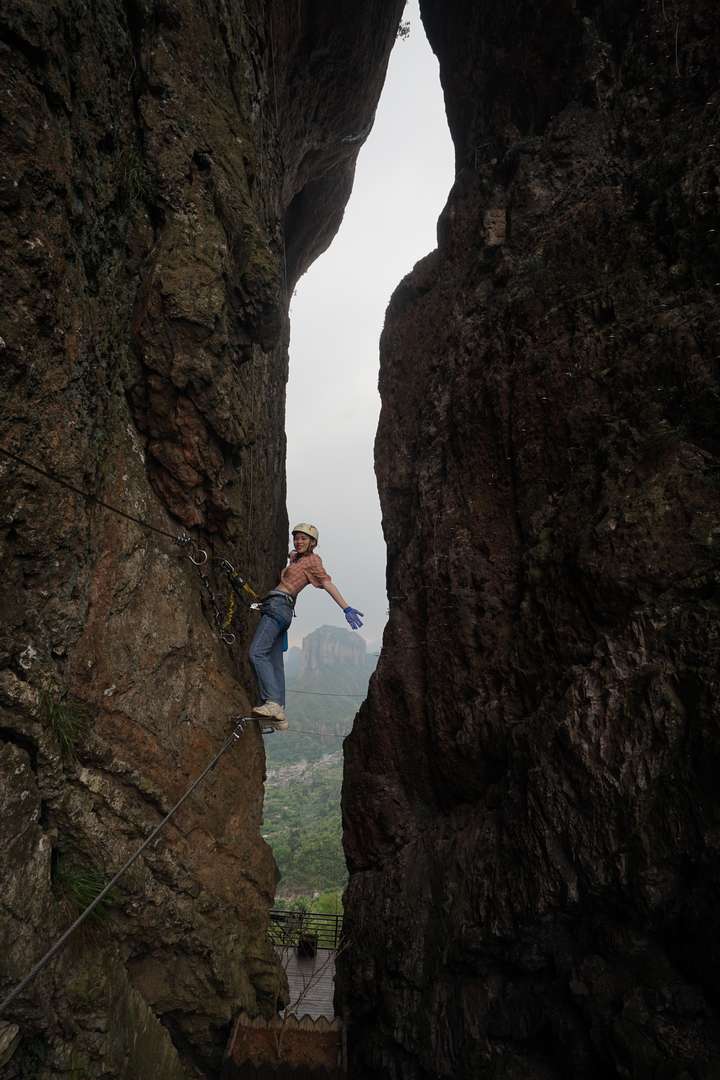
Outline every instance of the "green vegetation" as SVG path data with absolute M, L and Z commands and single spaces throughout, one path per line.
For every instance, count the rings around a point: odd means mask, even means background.
M 317 763 L 283 783 L 269 784 L 266 789 L 264 814 L 265 826 L 263 832 L 266 840 L 271 844 L 281 875 L 278 896 L 293 899 L 305 897 L 313 911 L 327 911 L 332 914 L 347 877 L 341 842 L 340 792 L 342 779 L 342 764 L 335 754 L 330 761 Z M 317 906 L 322 900 L 324 907 Z
M 313 910 L 318 913 L 326 914 L 341 915 L 343 914 L 342 890 L 337 889 L 322 893 L 319 897 L 313 900 Z
M 343 739 L 351 730 L 353 719 L 363 698 L 337 698 L 308 694 L 296 694 L 289 690 L 287 696 L 290 730 L 279 739 L 272 738 L 265 741 L 269 768 L 301 761 L 313 762 L 341 750 Z
M 54 875 L 55 882 L 62 895 L 66 898 L 73 909 L 79 914 L 93 902 L 106 886 L 107 880 L 103 872 L 97 868 L 77 861 L 70 855 L 61 855 L 58 860 Z M 111 909 L 119 903 L 120 897 L 119 891 L 113 887 L 87 918 L 97 924 L 105 922 L 109 916 Z
M 40 702 L 42 715 L 51 728 L 58 743 L 61 755 L 65 759 L 74 760 L 77 746 L 85 741 L 91 724 L 91 716 L 88 706 L 81 702 L 74 701 L 66 698 L 58 692 L 43 691 Z
M 272 847 L 281 874 L 277 903 L 306 903 L 306 910 L 334 914 L 341 910 L 341 895 L 347 876 L 341 841 L 340 795 L 342 782 L 342 743 L 365 696 L 377 654 L 367 654 L 363 639 L 343 628 L 323 626 L 305 637 L 302 649 L 292 648 L 286 656 L 287 702 L 290 726 L 288 732 L 265 739 L 268 773 L 265 794 L 263 834 Z

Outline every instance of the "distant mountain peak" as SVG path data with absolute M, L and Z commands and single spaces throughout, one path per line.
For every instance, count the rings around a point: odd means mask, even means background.
M 351 649 L 365 654 L 367 650 L 367 645 L 364 638 L 356 631 L 336 626 L 324 625 L 319 627 L 303 638 L 302 646 L 303 652 L 313 651 L 318 648 L 329 647 L 333 645 L 344 645 Z
M 300 670 L 301 678 L 310 675 L 327 674 L 332 675 L 344 682 L 343 674 L 355 688 L 355 681 L 351 677 L 351 672 L 361 671 L 366 679 L 367 653 L 365 640 L 355 632 L 342 628 L 330 626 L 321 626 L 303 638 Z

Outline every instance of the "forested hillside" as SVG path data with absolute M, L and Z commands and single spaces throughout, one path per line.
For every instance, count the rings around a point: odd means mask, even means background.
M 342 781 L 342 744 L 364 695 L 377 657 L 368 653 L 365 641 L 359 634 L 340 628 L 323 626 L 304 638 L 302 649 L 290 649 L 286 661 L 289 731 L 266 737 L 267 775 L 265 791 L 263 835 L 272 846 L 281 874 L 277 897 L 284 899 L 309 898 L 331 890 L 342 890 L 347 876 L 341 844 L 340 792 Z
M 338 752 L 315 763 L 286 766 L 267 775 L 263 834 L 271 845 L 282 876 L 278 892 L 282 898 L 308 897 L 330 890 L 343 890 L 346 880 L 346 870 L 341 842 L 340 792 L 342 780 L 342 753 Z

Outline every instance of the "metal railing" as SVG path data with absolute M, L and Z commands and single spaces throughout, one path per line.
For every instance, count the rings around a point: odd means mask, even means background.
M 272 909 L 270 913 L 269 933 L 274 944 L 281 946 L 299 946 L 302 939 L 314 941 L 316 948 L 339 949 L 342 941 L 343 916 L 330 914 Z

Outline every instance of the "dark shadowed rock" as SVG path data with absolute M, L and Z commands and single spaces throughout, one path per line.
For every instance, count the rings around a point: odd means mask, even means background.
M 386 540 L 391 611 L 378 670 L 346 746 L 345 841 L 351 874 L 345 909 L 352 948 L 342 960 L 343 1000 L 352 1014 L 351 1053 L 357 1077 L 547 1080 L 619 1077 L 717 1078 L 720 1059 L 719 915 L 718 556 L 720 537 L 718 241 L 720 187 L 717 82 L 711 72 L 719 41 L 715 3 L 477 3 L 422 0 L 423 17 L 440 64 L 457 159 L 457 178 L 438 228 L 439 246 L 399 285 L 388 310 L 381 351 L 382 412 L 375 450 Z

